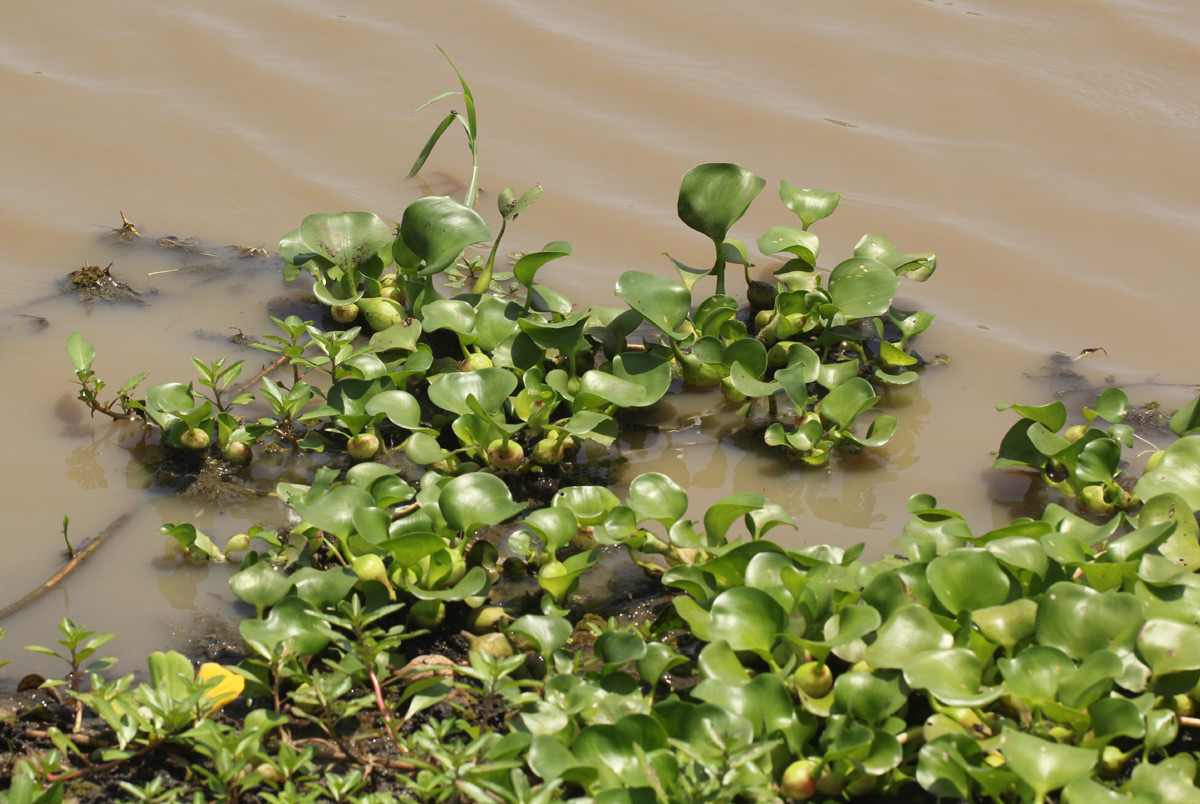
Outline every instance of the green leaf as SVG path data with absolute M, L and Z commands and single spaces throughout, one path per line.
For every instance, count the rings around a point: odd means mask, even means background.
M 308 603 L 296 596 L 287 596 L 274 605 L 265 619 L 244 619 L 239 626 L 240 633 L 252 649 L 268 658 L 284 648 L 300 656 L 314 655 L 326 646 L 329 640 L 320 629 L 321 619 Z
M 682 178 L 677 207 L 680 219 L 689 227 L 707 236 L 719 247 L 732 225 L 744 215 L 750 204 L 765 185 L 765 180 L 736 164 L 722 163 L 706 163 L 692 168 Z
M 942 705 L 976 707 L 985 706 L 998 698 L 1004 690 L 1003 686 L 981 687 L 983 668 L 978 656 L 966 647 L 923 652 L 910 659 L 903 668 L 904 677 L 911 688 L 928 690 Z
M 1169 423 L 1170 430 L 1176 435 L 1181 437 L 1187 435 L 1200 428 L 1200 396 L 1189 401 L 1172 416 Z
M 873 727 L 897 711 L 907 702 L 908 693 L 900 674 L 874 674 L 869 672 L 849 671 L 837 676 L 833 689 L 835 711 L 843 712 Z
M 514 276 L 519 282 L 527 287 L 531 287 L 538 270 L 550 261 L 572 254 L 572 249 L 569 243 L 562 241 L 555 241 L 545 245 L 541 251 L 525 254 L 514 264 L 513 271 Z
M 502 368 L 486 368 L 475 371 L 442 373 L 435 376 L 430 382 L 428 388 L 429 399 L 440 408 L 461 415 L 473 412 L 466 398 L 472 395 L 486 412 L 493 413 L 499 410 L 507 398 L 516 388 L 518 382 L 514 373 Z
M 293 581 L 275 570 L 271 565 L 264 561 L 259 561 L 231 576 L 229 582 L 231 589 L 239 599 L 254 606 L 260 615 L 268 607 L 283 599 L 292 589 Z
M 375 332 L 370 339 L 370 345 L 380 352 L 395 349 L 401 349 L 412 352 L 416 350 L 422 331 L 422 326 L 420 321 L 414 318 L 408 318 L 384 330 Z
M 536 646 L 540 655 L 547 658 L 568 642 L 572 632 L 572 627 L 569 621 L 562 617 L 527 614 L 512 623 L 508 630 L 529 638 Z
M 638 385 L 642 391 L 641 400 L 634 406 L 642 407 L 651 405 L 659 401 L 668 391 L 672 379 L 670 361 L 663 356 L 645 352 L 625 352 L 615 356 L 608 366 L 614 376 Z
M 449 197 L 433 196 L 416 200 L 406 208 L 400 224 L 400 235 L 406 246 L 426 264 L 419 273 L 423 276 L 433 275 L 450 267 L 468 246 L 491 239 L 492 232 L 482 218 L 470 208 Z
M 386 390 L 373 395 L 366 403 L 365 412 L 372 416 L 385 415 L 389 421 L 398 426 L 411 431 L 420 431 L 432 434 L 437 432 L 429 428 L 422 427 L 420 418 L 421 414 L 420 404 L 410 393 L 400 390 Z
M 581 526 L 586 527 L 601 523 L 609 511 L 620 504 L 620 500 L 607 487 L 594 486 L 571 486 L 558 490 L 552 501 L 552 506 L 565 506 L 575 514 Z
M 1008 766 L 1019 778 L 1034 789 L 1040 803 L 1047 793 L 1065 786 L 1075 779 L 1087 775 L 1095 765 L 1098 757 L 1097 751 L 1051 742 L 1005 726 L 1001 735 L 1000 749 L 1006 760 Z
M 709 611 L 710 620 L 707 630 L 710 642 L 723 639 L 735 650 L 750 650 L 765 656 L 769 654 L 779 634 L 786 628 L 787 618 L 786 613 L 770 595 L 760 590 L 747 587 L 735 587 L 718 595 Z
M 854 250 L 854 256 L 871 258 L 884 264 L 898 275 L 906 275 L 915 281 L 923 282 L 936 270 L 936 257 L 931 253 L 905 254 L 884 237 L 874 234 L 866 234 L 857 243 Z
M 1100 394 L 1094 407 L 1095 412 L 1104 420 L 1111 423 L 1117 423 L 1123 420 L 1128 411 L 1129 405 L 1127 395 L 1120 387 L 1109 387 Z
M 92 346 L 83 341 L 82 336 L 77 332 L 72 332 L 67 341 L 67 353 L 76 371 L 83 372 L 90 370 L 95 358 L 95 352 Z
M 296 595 L 318 610 L 344 600 L 357 583 L 358 577 L 347 567 L 333 567 L 322 571 L 311 567 L 302 567 L 289 576 L 295 588 Z
M 972 620 L 982 635 L 990 641 L 1010 651 L 1019 643 L 1033 635 L 1036 627 L 1037 602 L 1029 598 L 1020 598 L 1009 603 L 973 610 Z
M 317 213 L 306 217 L 299 228 L 299 235 L 308 250 L 328 260 L 343 272 L 361 269 L 367 262 L 383 253 L 390 247 L 394 236 L 392 227 L 375 214 L 366 212 L 345 212 L 333 215 Z
M 438 299 L 422 305 L 420 313 L 422 329 L 427 332 L 447 329 L 465 337 L 466 342 L 471 342 L 476 319 L 476 309 L 462 299 Z
M 799 217 L 805 230 L 815 222 L 832 214 L 842 198 L 840 193 L 817 189 L 799 188 L 781 179 L 779 189 L 780 200 Z
M 950 648 L 953 642 L 952 636 L 941 627 L 927 609 L 917 606 L 908 606 L 894 611 L 877 631 L 876 640 L 867 648 L 865 659 L 872 668 L 902 668 L 915 656 L 925 651 Z
M 858 415 L 875 405 L 880 400 L 868 381 L 860 377 L 854 377 L 837 386 L 819 403 L 818 410 L 823 418 L 834 423 L 842 430 L 848 430 L 853 424 Z
M 351 486 L 340 486 L 315 496 L 311 491 L 302 497 L 292 498 L 288 504 L 292 507 L 309 523 L 342 539 L 348 538 L 354 530 L 354 514 L 357 509 L 365 507 L 374 507 L 374 499 L 367 491 Z
M 1026 419 L 1030 419 L 1042 425 L 1051 432 L 1056 432 L 1062 428 L 1066 420 L 1066 407 L 1062 401 L 1056 401 L 1042 406 L 1028 406 L 1016 404 L 1006 405 L 997 403 L 997 410 L 1005 410 L 1009 409 Z
M 635 478 L 630 485 L 626 504 L 634 510 L 638 517 L 638 521 L 653 520 L 669 528 L 687 512 L 688 496 L 685 490 L 667 476 L 659 473 L 644 473 Z
M 684 284 L 641 271 L 627 271 L 620 276 L 616 284 L 616 294 L 654 326 L 675 340 L 681 340 L 688 337 L 675 331 L 686 320 L 691 306 L 691 293 Z
M 899 284 L 897 277 L 886 265 L 869 258 L 854 257 L 844 261 L 834 268 L 828 280 L 828 289 L 832 304 L 837 305 L 849 318 L 862 318 L 881 315 L 888 310 L 898 290 Z
M 1122 592 L 1099 592 L 1084 586 L 1068 582 L 1059 582 L 1047 589 L 1039 603 L 1036 628 L 1037 639 L 1041 644 L 1059 648 L 1078 661 L 1096 651 L 1109 649 L 1115 651 L 1132 650 L 1138 633 L 1143 624 L 1142 607 L 1134 595 Z
M 1200 669 L 1200 627 L 1166 619 L 1149 619 L 1143 626 L 1137 637 L 1138 653 L 1156 676 Z
M 790 226 L 777 225 L 770 228 L 758 239 L 758 248 L 765 255 L 772 255 L 782 252 L 788 252 L 809 266 L 815 266 L 819 253 L 819 240 L 815 234 Z
M 513 501 L 510 491 L 504 481 L 494 475 L 485 473 L 471 473 L 451 479 L 443 488 L 438 503 L 440 510 L 448 525 L 455 530 L 470 534 L 480 527 L 496 525 L 524 511 L 525 505 Z
M 994 556 L 983 548 L 961 548 L 932 560 L 926 568 L 926 574 L 934 594 L 942 605 L 953 615 L 999 605 L 1007 600 L 1010 587 L 1008 577 Z
M 1200 511 L 1200 435 L 1190 435 L 1180 439 L 1167 448 L 1153 469 L 1146 471 L 1135 487 L 1135 495 L 1143 500 L 1149 500 L 1160 494 L 1173 493 L 1183 499 L 1192 511 Z
M 571 509 L 565 506 L 551 506 L 533 511 L 522 521 L 522 525 L 530 530 L 540 538 L 547 553 L 552 557 L 558 549 L 568 545 L 578 533 L 578 521 Z

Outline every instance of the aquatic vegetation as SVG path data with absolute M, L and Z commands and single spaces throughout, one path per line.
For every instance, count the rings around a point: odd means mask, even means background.
M 237 561 L 229 586 L 252 614 L 237 625 L 245 655 L 235 668 L 156 651 L 145 682 L 103 677 L 112 660 L 91 660 L 108 638 L 63 620 L 62 651 L 30 648 L 65 660 L 70 719 L 59 718 L 12 767 L 8 802 L 60 801 L 72 783 L 153 758 L 181 770 L 119 781 L 130 800 L 621 802 L 988 799 L 998 802 L 1200 801 L 1190 732 L 1200 725 L 1200 545 L 1200 402 L 1171 418 L 1177 440 L 1154 455 L 1136 482 L 1123 476 L 1122 449 L 1133 444 L 1124 391 L 1108 388 L 1070 429 L 1064 404 L 1000 406 L 1021 416 L 1000 444 L 996 467 L 1032 469 L 1061 496 L 1039 513 L 977 535 L 961 514 L 917 493 L 892 555 L 866 560 L 863 545 L 784 549 L 771 535 L 804 525 L 761 495 L 740 493 L 714 501 L 693 521 L 688 490 L 661 472 L 635 476 L 624 495 L 567 473 L 580 446 L 609 450 L 628 411 L 649 407 L 683 387 L 717 388 L 748 421 L 766 419 L 762 439 L 802 464 L 825 465 L 837 451 L 879 448 L 895 433 L 897 418 L 865 415 L 880 403 L 879 387 L 914 382 L 923 362 L 912 346 L 934 315 L 894 307 L 902 277 L 924 282 L 937 268 L 932 253 L 907 254 L 874 233 L 826 272 L 812 226 L 838 209 L 840 194 L 779 183 L 779 199 L 801 224 L 774 226 L 756 240 L 760 253 L 779 262 L 768 281 L 751 278 L 748 247 L 729 234 L 767 182 L 734 163 L 697 165 L 680 181 L 679 218 L 714 244 L 713 267 L 697 270 L 672 260 L 678 280 L 632 270 L 616 279 L 621 306 L 578 308 L 545 282 L 544 268 L 572 253 L 563 240 L 517 257 L 506 289 L 494 267 L 504 229 L 542 194 L 500 192 L 498 236 L 474 209 L 477 170 L 475 100 L 459 74 L 468 115 L 448 114 L 420 153 L 414 173 L 455 118 L 466 128 L 474 168 L 465 203 L 441 196 L 416 200 L 394 224 L 367 212 L 310 215 L 279 243 L 288 280 L 307 272 L 333 326 L 287 316 L 255 346 L 277 356 L 262 374 L 238 385 L 244 361 L 192 361 L 198 380 L 156 384 L 133 396 L 145 375 L 130 379 L 109 402 L 92 370 L 95 352 L 77 332 L 67 341 L 81 400 L 95 412 L 142 419 L 177 457 L 245 466 L 266 452 L 326 453 L 307 476 L 276 481 L 273 493 L 292 515 L 287 529 L 251 528 L 220 546 L 189 522 L 161 527 L 193 561 Z M 641 577 L 642 607 L 603 620 L 586 582 L 619 562 Z M 541 476 L 562 480 L 530 504 L 520 480 Z M 746 302 L 727 293 L 728 266 L 743 267 Z M 710 275 L 716 292 L 696 297 Z

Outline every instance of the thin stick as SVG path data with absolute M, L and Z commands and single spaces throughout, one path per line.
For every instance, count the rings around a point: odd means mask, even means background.
M 252 387 L 256 385 L 264 378 L 282 366 L 288 359 L 288 355 L 281 355 L 280 357 L 263 367 L 259 373 L 235 387 L 231 395 L 235 397 L 247 391 Z
M 3 619 L 31 604 L 59 584 L 76 569 L 110 537 L 120 529 L 131 517 L 131 512 L 126 512 L 113 521 L 105 530 L 77 550 L 74 557 L 42 584 L 14 603 L 0 610 L 0 619 Z

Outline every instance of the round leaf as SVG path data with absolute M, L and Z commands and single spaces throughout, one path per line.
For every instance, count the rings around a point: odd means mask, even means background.
M 429 399 L 440 408 L 461 415 L 473 412 L 466 398 L 473 395 L 480 406 L 488 413 L 496 412 L 517 386 L 517 378 L 513 373 L 501 368 L 486 368 L 475 371 L 439 374 L 430 381 L 428 388 Z
M 471 534 L 479 527 L 499 524 L 524 510 L 525 505 L 513 501 L 507 485 L 495 475 L 484 473 L 471 473 L 451 479 L 443 488 L 437 504 L 448 525 L 455 530 Z
M 771 596 L 760 590 L 747 587 L 735 587 L 724 592 L 715 599 L 709 612 L 711 618 L 707 628 L 710 641 L 724 639 L 733 650 L 749 650 L 768 655 L 779 634 L 786 628 L 787 615 Z
M 685 336 L 675 332 L 687 317 L 691 306 L 691 294 L 687 287 L 681 283 L 641 271 L 627 271 L 621 275 L 616 284 L 616 294 L 651 324 L 677 341 Z
M 961 548 L 932 560 L 926 568 L 926 575 L 932 589 L 939 602 L 953 615 L 999 605 L 1007 599 L 1010 587 L 1008 577 L 994 556 L 982 548 Z
M 828 289 L 832 303 L 844 312 L 849 318 L 860 318 L 882 315 L 887 312 L 899 288 L 899 282 L 894 272 L 885 265 L 870 258 L 855 257 L 844 261 L 834 268 L 828 280 Z
M 468 246 L 491 239 L 492 233 L 482 218 L 470 208 L 449 197 L 435 196 L 418 199 L 406 208 L 400 224 L 400 236 L 409 250 L 426 264 L 419 273 L 424 276 L 436 274 L 451 266 Z
M 1137 634 L 1143 623 L 1142 606 L 1134 595 L 1122 592 L 1101 593 L 1087 587 L 1068 582 L 1059 582 L 1050 587 L 1044 594 L 1039 604 L 1036 625 L 1036 635 L 1039 643 L 1061 649 L 1074 659 L 1081 660 L 1096 651 L 1107 649 L 1117 651 L 1132 650 Z
M 634 510 L 638 517 L 638 521 L 654 520 L 669 528 L 686 513 L 688 502 L 687 492 L 666 475 L 658 473 L 644 473 L 633 480 L 630 485 L 627 501 L 628 506 Z
M 677 206 L 680 219 L 689 227 L 708 236 L 718 246 L 725 238 L 733 224 L 743 216 L 751 203 L 765 185 L 765 180 L 736 164 L 722 163 L 709 163 L 696 166 L 687 172 L 682 179 Z

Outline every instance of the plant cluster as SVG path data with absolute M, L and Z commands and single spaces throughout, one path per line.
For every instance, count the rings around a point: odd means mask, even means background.
M 512 493 L 515 476 L 557 471 L 582 443 L 613 444 L 623 411 L 652 405 L 676 386 L 718 387 L 745 415 L 766 408 L 765 442 L 810 465 L 826 464 L 835 450 L 881 446 L 897 423 L 881 414 L 859 433 L 881 386 L 913 382 L 921 361 L 909 343 L 934 317 L 894 307 L 901 276 L 923 281 L 935 270 L 933 254 L 906 254 L 871 234 L 827 274 L 818 270 L 819 243 L 808 227 L 835 211 L 840 195 L 780 183 L 780 198 L 802 225 L 772 227 L 757 242 L 763 255 L 787 254 L 770 283 L 751 279 L 747 247 L 728 234 L 766 183 L 736 164 L 701 164 L 682 178 L 679 218 L 713 242 L 714 266 L 700 271 L 674 261 L 679 281 L 629 270 L 616 283 L 624 307 L 575 307 L 538 278 L 542 267 L 572 252 L 563 241 L 517 257 L 506 289 L 494 265 L 504 231 L 542 192 L 500 193 L 497 236 L 473 209 L 478 169 L 474 97 L 459 74 L 467 112 L 444 117 L 413 167 L 415 172 L 456 118 L 465 129 L 475 168 L 464 204 L 441 196 L 411 203 L 396 226 L 368 212 L 310 215 L 280 242 L 290 280 L 305 272 L 339 330 L 288 316 L 260 343 L 291 376 L 235 386 L 244 364 L 193 360 L 197 381 L 152 385 L 137 399 L 138 375 L 106 401 L 90 347 L 77 333 L 67 343 L 82 401 L 108 417 L 140 416 L 177 452 L 243 465 L 263 450 L 345 451 L 304 482 L 279 481 L 274 491 L 298 524 L 280 533 L 255 527 L 219 546 L 189 522 L 161 528 L 198 561 L 244 553 L 230 587 L 255 612 L 238 626 L 247 654 L 237 667 L 194 666 L 177 652 L 151 654 L 148 681 L 106 680 L 94 652 L 109 639 L 64 620 L 60 651 L 34 647 L 67 663 L 65 711 L 35 750 L 10 759 L 10 804 L 58 804 L 81 780 L 153 760 L 155 772 L 122 780 L 113 796 L 128 801 L 590 802 L 609 804 L 831 800 L 888 796 L 1014 802 L 1198 802 L 1196 755 L 1188 743 L 1200 689 L 1200 442 L 1198 402 L 1171 420 L 1179 440 L 1153 457 L 1136 485 L 1122 479 L 1121 448 L 1133 445 L 1124 392 L 1109 388 L 1065 435 L 1066 406 L 1008 406 L 1022 418 L 1002 441 L 996 466 L 1032 468 L 1085 515 L 1058 504 L 982 535 L 928 494 L 915 495 L 894 555 L 863 561 L 863 546 L 785 549 L 768 538 L 773 529 L 798 527 L 784 510 L 757 494 L 730 494 L 690 521 L 688 491 L 658 472 L 634 477 L 623 500 L 604 485 L 564 485 L 532 512 Z M 658 596 L 649 617 L 602 620 L 581 608 L 576 588 L 604 553 L 624 553 Z M 743 266 L 749 310 L 725 291 L 728 265 Z M 697 282 L 710 275 L 716 291 L 694 303 Z M 406 475 L 394 449 L 420 468 Z M 503 539 L 497 528 L 525 513 Z M 490 240 L 486 256 L 463 253 Z M 84 714 L 102 727 L 84 734 Z

